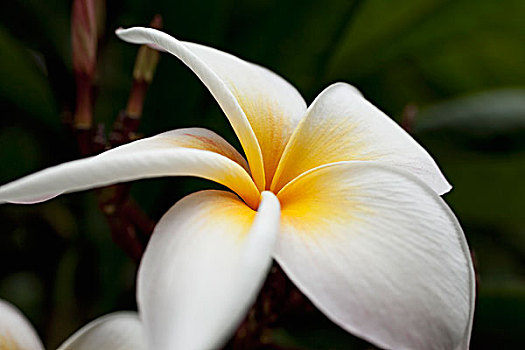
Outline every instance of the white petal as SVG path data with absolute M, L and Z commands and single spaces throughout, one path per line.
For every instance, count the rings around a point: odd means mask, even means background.
M 451 187 L 430 155 L 408 134 L 392 120 L 360 95 L 354 87 L 344 83 L 337 83 L 324 90 L 310 106 L 305 117 L 298 126 L 285 149 L 271 187 L 274 193 L 298 175 L 315 167 L 334 162 L 342 161 L 363 160 L 376 161 L 408 171 L 419 177 L 439 194 L 447 193 Z
M 142 44 L 152 44 L 159 46 L 177 57 L 196 73 L 217 100 L 230 121 L 241 142 L 247 156 L 256 183 L 261 190 L 265 188 L 265 182 L 269 185 L 285 146 L 296 125 L 303 116 L 307 105 L 294 87 L 277 75 L 266 69 L 242 60 L 236 57 L 212 48 L 188 42 L 181 42 L 162 32 L 147 28 L 117 29 L 117 35 L 125 41 Z M 264 173 L 262 166 L 264 162 Z
M 99 318 L 91 322 L 76 332 L 57 349 L 59 350 L 146 350 L 144 341 L 142 324 L 136 312 L 117 312 Z
M 370 162 L 338 162 L 317 168 L 301 176 L 285 187 L 278 195 L 282 208 L 281 234 L 277 244 L 276 259 L 288 275 L 313 303 L 331 319 L 346 330 L 381 347 L 397 349 L 467 349 L 469 343 L 474 307 L 474 273 L 467 244 L 460 226 L 451 210 L 433 190 L 412 174 Z
M 0 349 L 13 350 L 44 350 L 43 346 L 36 332 L 32 326 L 19 310 L 9 303 L 0 299 Z
M 259 193 L 249 175 L 244 168 L 245 162 L 235 149 L 213 132 L 205 129 L 192 128 L 176 130 L 130 143 L 105 152 L 97 156 L 70 162 L 49 168 L 0 187 L 0 203 L 10 202 L 17 203 L 31 203 L 43 201 L 64 193 L 83 190 L 136 179 L 166 176 L 197 176 L 216 181 L 236 191 L 246 202 L 255 207 L 259 199 Z
M 268 271 L 279 225 L 279 203 L 274 195 L 264 191 L 258 212 L 254 212 L 233 194 L 221 191 L 204 191 L 187 196 L 171 208 L 164 216 L 155 229 L 140 265 L 138 281 L 138 297 L 139 308 L 144 324 L 148 348 L 158 350 L 184 349 L 189 350 L 216 349 L 225 343 L 242 320 L 248 309 L 252 305 Z

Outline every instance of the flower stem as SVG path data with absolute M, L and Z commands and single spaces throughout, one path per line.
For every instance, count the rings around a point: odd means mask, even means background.
M 83 61 L 79 57 L 83 57 L 74 51 L 74 55 L 77 59 L 75 73 L 77 91 L 76 98 L 76 108 L 72 125 L 81 155 L 90 156 L 139 138 L 136 133 L 139 127 L 147 90 L 153 78 L 156 66 L 159 59 L 158 52 L 142 45 L 139 49 L 133 75 L 134 77 L 126 110 L 120 112 L 107 139 L 105 129 L 102 124 L 93 131 L 93 79 L 95 68 L 95 59 L 89 61 L 89 69 L 84 69 Z M 106 218 L 111 231 L 113 241 L 133 260 L 139 261 L 142 256 L 144 248 L 139 232 L 143 233 L 144 241 L 152 234 L 154 223 L 129 196 L 130 185 L 124 184 L 118 184 L 101 188 L 96 191 L 100 209 Z M 162 20 L 158 14 L 152 22 L 152 26 L 160 27 Z M 91 55 L 95 56 L 97 52 L 93 51 Z M 74 46 L 78 49 L 79 45 Z

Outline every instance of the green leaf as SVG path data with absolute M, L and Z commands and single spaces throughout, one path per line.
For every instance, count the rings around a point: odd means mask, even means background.
M 0 129 L 0 160 L 4 165 L 0 174 L 0 182 L 3 183 L 27 174 L 43 166 L 43 151 L 34 134 L 26 130 L 14 127 L 9 128 L 4 128 Z
M 525 150 L 525 89 L 502 89 L 478 93 L 450 100 L 428 107 L 416 116 L 411 129 L 417 137 L 427 143 L 438 142 L 434 147 L 441 148 L 456 147 L 468 151 L 499 153 L 519 152 Z M 456 153 L 457 149 L 450 152 Z
M 47 125 L 56 128 L 58 118 L 54 98 L 48 81 L 43 71 L 39 66 L 36 58 L 1 27 L 0 28 L 0 50 L 3 54 L 0 57 L 0 75 L 2 78 L 2 84 L 0 84 L 0 95 L 2 99 L 6 99 L 13 103 Z
M 372 70 L 380 68 L 380 64 L 402 57 L 423 56 L 429 57 L 437 53 L 446 56 L 449 52 L 439 52 L 442 48 L 454 43 L 467 43 L 474 38 L 486 38 L 499 34 L 508 34 L 517 39 L 525 32 L 520 16 L 512 16 L 508 14 L 523 12 L 525 8 L 524 2 L 518 0 L 486 1 L 467 0 L 461 1 L 439 0 L 429 0 L 389 1 L 371 0 L 364 4 L 332 62 L 334 70 L 359 75 L 367 74 Z M 480 40 L 476 46 L 479 51 L 498 44 L 492 40 L 484 43 Z M 495 52 L 486 59 L 497 58 L 505 60 L 500 53 Z M 514 49 L 514 55 L 523 54 L 523 49 L 519 50 Z M 464 51 L 470 48 L 463 46 Z
M 506 134 L 518 131 L 525 131 L 525 89 L 501 89 L 480 93 L 448 101 L 429 107 L 418 114 L 414 127 L 415 133 L 420 133 L 435 130 L 458 131 L 464 135 L 489 136 L 497 134 Z
M 347 80 L 357 85 L 380 106 L 390 112 L 399 112 L 407 102 L 426 104 L 446 97 L 490 89 L 522 85 L 525 80 L 525 72 L 522 68 L 525 61 L 525 28 L 521 14 L 525 12 L 525 2 L 520 0 L 504 0 L 500 1 L 480 0 L 451 1 L 447 0 L 423 0 L 393 1 L 371 0 L 365 2 L 349 27 L 341 44 L 333 54 L 328 70 L 328 80 Z

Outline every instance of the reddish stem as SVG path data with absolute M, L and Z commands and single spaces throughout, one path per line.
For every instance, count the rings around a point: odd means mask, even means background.
M 90 76 L 81 72 L 76 72 L 75 76 L 76 88 L 76 107 L 74 119 L 74 125 L 75 129 L 80 130 L 89 130 L 92 126 L 93 114 L 92 103 L 93 105 L 92 86 L 92 80 Z

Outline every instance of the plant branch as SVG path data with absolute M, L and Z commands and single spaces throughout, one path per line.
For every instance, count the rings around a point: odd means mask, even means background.
M 93 131 L 93 100 L 92 96 L 95 65 L 95 59 L 89 61 L 89 75 L 84 72 L 82 67 L 86 66 L 85 62 L 81 61 L 77 64 L 80 68 L 75 69 L 75 75 L 77 87 L 76 113 L 72 125 L 81 156 L 90 156 L 134 140 L 138 138 L 137 131 L 139 126 L 146 94 L 153 77 L 159 58 L 159 53 L 144 45 L 139 48 L 133 74 L 133 81 L 126 109 L 120 112 L 107 139 L 104 125 L 99 125 Z M 139 261 L 144 251 L 144 247 L 138 234 L 140 231 L 146 239 L 152 234 L 154 223 L 129 196 L 130 184 L 119 184 L 101 188 L 96 191 L 99 207 L 106 219 L 110 228 L 113 241 L 133 259 Z M 156 15 L 151 23 L 153 27 L 160 28 L 162 21 L 160 16 Z M 83 47 L 76 44 L 75 40 L 82 40 L 81 35 L 73 38 L 73 47 L 78 49 Z M 84 56 L 74 52 L 74 57 L 78 60 Z
M 278 328 L 283 321 L 287 318 L 312 312 L 316 310 L 313 305 L 297 288 L 288 278 L 278 264 L 274 262 L 267 279 L 254 305 L 250 310 L 247 317 L 240 326 L 235 334 L 225 348 L 229 350 L 256 349 L 295 350 L 300 350 L 295 348 L 285 347 L 273 343 L 271 335 L 273 329 Z

